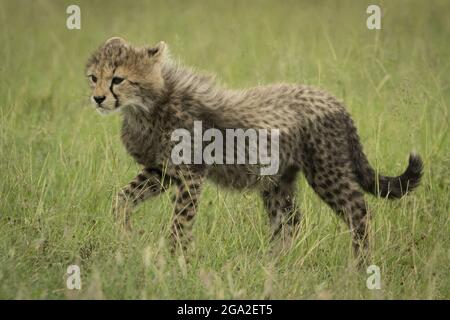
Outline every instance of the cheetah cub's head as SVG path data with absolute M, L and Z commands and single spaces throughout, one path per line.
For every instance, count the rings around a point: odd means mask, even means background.
M 163 91 L 164 83 L 161 73 L 162 66 L 166 58 L 167 50 L 165 43 L 161 42 L 154 47 L 134 47 L 130 45 L 123 39 L 115 37 L 106 41 L 89 59 L 86 68 L 86 73 L 92 93 L 91 100 L 98 112 L 104 114 L 124 109 L 130 107 L 148 108 L 152 101 L 158 98 Z

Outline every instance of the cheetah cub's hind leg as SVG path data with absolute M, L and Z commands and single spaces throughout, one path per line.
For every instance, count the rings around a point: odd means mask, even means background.
M 305 166 L 305 175 L 309 184 L 324 202 L 335 211 L 335 213 L 345 221 L 351 232 L 353 248 L 356 256 L 358 265 L 361 266 L 368 261 L 369 256 L 367 223 L 369 217 L 364 194 L 361 190 L 348 161 L 344 156 L 335 155 L 335 161 L 327 161 L 327 158 L 322 157 L 322 161 L 317 161 L 321 155 L 317 154 L 315 160 L 316 168 L 309 166 Z
M 273 246 L 271 250 L 273 254 L 283 253 L 291 248 L 299 230 L 301 218 L 301 214 L 296 204 L 296 190 L 295 186 L 297 171 L 295 168 L 289 168 L 281 177 L 279 181 L 273 184 L 264 191 L 263 190 L 262 195 L 264 206 L 269 215 L 272 233 Z
M 135 207 L 150 197 L 158 195 L 166 190 L 170 183 L 169 179 L 165 178 L 159 169 L 145 168 L 129 183 L 118 193 L 113 205 L 113 211 L 117 222 L 123 227 L 125 231 L 131 231 L 131 224 L 130 217 L 132 212 Z

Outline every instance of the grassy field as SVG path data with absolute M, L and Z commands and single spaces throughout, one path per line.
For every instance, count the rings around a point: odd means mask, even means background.
M 449 189 L 450 150 L 449 127 L 450 69 L 450 3 L 446 1 L 376 1 L 383 9 L 382 30 L 367 30 L 367 1 L 152 1 L 127 3 L 116 1 L 2 1 L 0 5 L 0 272 L 0 298 L 15 299 L 155 298 L 386 299 L 450 299 L 450 203 Z M 103 40 L 117 34 L 136 44 L 153 44 L 160 40 L 166 41 L 174 57 L 189 65 L 217 74 L 221 82 L 235 88 L 275 82 L 306 83 L 324 88 L 344 100 L 354 119 L 370 162 L 382 173 L 396 176 L 406 167 L 408 153 L 414 149 L 423 156 L 425 167 L 424 181 L 414 194 L 395 202 L 369 197 L 369 205 L 374 216 L 370 236 L 374 264 L 381 268 L 381 290 L 366 289 L 367 273 L 354 269 L 349 230 L 306 184 L 303 177 L 298 181 L 300 206 L 304 214 L 301 234 L 294 248 L 287 254 L 276 258 L 269 254 L 269 225 L 259 197 L 251 192 L 237 193 L 221 190 L 209 183 L 203 195 L 194 231 L 195 239 L 189 263 L 168 254 L 165 246 L 172 209 L 169 193 L 149 201 L 138 209 L 133 218 L 135 228 L 130 239 L 124 239 L 111 218 L 112 196 L 137 173 L 138 167 L 126 153 L 119 139 L 120 116 L 100 117 L 88 104 L 89 93 L 84 74 L 84 65 L 88 56 Z M 81 30 L 67 30 L 66 25 L 66 6 L 77 3 L 81 9 Z M 67 267 L 73 263 L 81 267 L 82 290 L 66 289 Z

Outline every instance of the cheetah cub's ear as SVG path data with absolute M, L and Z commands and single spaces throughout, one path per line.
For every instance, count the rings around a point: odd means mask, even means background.
M 162 41 L 160 41 L 155 47 L 147 49 L 147 52 L 150 58 L 156 62 L 162 62 L 166 58 L 168 49 L 166 43 Z
M 127 45 L 127 43 L 123 38 L 119 37 L 112 37 L 107 40 L 106 39 L 105 45 L 109 44 L 110 45 Z

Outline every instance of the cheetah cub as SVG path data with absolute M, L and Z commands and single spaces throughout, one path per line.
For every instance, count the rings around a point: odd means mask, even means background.
M 117 196 L 114 210 L 116 217 L 126 228 L 130 228 L 130 214 L 135 207 L 147 199 L 165 192 L 173 184 L 176 188 L 171 236 L 173 248 L 187 248 L 199 198 L 205 179 L 236 190 L 254 188 L 260 193 L 271 223 L 273 239 L 288 239 L 296 232 L 301 216 L 296 204 L 296 177 L 300 171 L 319 197 L 347 223 L 351 231 L 354 249 L 358 257 L 367 253 L 367 226 L 368 214 L 363 192 L 390 199 L 400 198 L 419 185 L 423 167 L 421 158 L 415 154 L 410 154 L 408 167 L 401 176 L 391 177 L 377 174 L 366 158 L 352 119 L 342 103 L 328 93 L 312 87 L 292 84 L 281 84 L 256 87 L 244 90 L 231 90 L 218 85 L 213 77 L 195 72 L 171 60 L 166 46 L 162 41 L 154 47 L 134 47 L 119 37 L 108 39 L 87 61 L 86 71 L 92 93 L 92 101 L 97 111 L 104 114 L 120 111 L 123 119 L 121 139 L 129 153 L 143 169 Z M 181 129 L 195 136 L 194 125 L 200 120 L 204 130 L 213 129 L 225 135 L 228 129 L 278 129 L 278 171 L 271 175 L 261 175 L 261 163 L 240 163 L 220 161 L 210 164 L 202 163 L 174 163 L 172 153 L 177 143 L 172 136 L 175 130 Z M 244 153 L 250 150 L 246 145 Z

